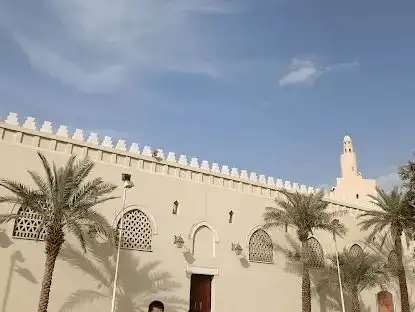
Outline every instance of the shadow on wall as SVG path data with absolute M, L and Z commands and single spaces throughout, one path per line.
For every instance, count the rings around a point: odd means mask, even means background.
M 310 268 L 310 277 L 312 286 L 311 295 L 318 297 L 320 306 L 320 312 L 341 311 L 342 309 L 341 305 L 340 292 L 339 288 L 335 288 L 325 289 L 318 291 L 316 286 L 321 278 L 321 269 Z M 297 275 L 301 280 L 302 274 L 302 263 L 300 259 L 296 260 L 292 255 L 294 254 L 301 255 L 301 245 L 293 236 L 287 233 L 286 237 L 289 247 L 284 247 L 274 242 L 274 250 L 279 253 L 285 256 L 287 261 L 285 271 Z M 351 311 L 352 307 L 351 302 L 351 297 L 344 293 L 345 305 L 346 311 Z M 371 312 L 370 307 L 366 307 L 362 301 L 361 303 L 361 312 Z M 301 296 L 301 283 L 297 293 Z
M 38 282 L 34 276 L 31 271 L 21 265 L 21 264 L 25 262 L 26 260 L 20 250 L 16 250 L 18 251 L 14 251 L 10 257 L 10 262 L 8 275 L 6 279 L 6 285 L 1 307 L 1 312 L 7 312 L 7 306 L 12 286 L 12 282 L 14 278 L 16 273 L 22 277 L 27 281 L 36 285 Z M 4 231 L 0 231 L 0 247 L 5 249 L 10 247 L 13 243 L 8 236 Z
M 9 248 L 13 243 L 7 234 L 4 230 L 1 230 L 0 233 L 0 248 Z
M 141 265 L 139 260 L 132 256 L 130 251 L 126 251 L 121 254 L 119 266 L 118 287 L 117 291 L 116 310 L 121 312 L 138 311 L 147 311 L 149 303 L 153 300 L 161 300 L 166 306 L 168 311 L 181 311 L 187 306 L 188 302 L 176 296 L 156 295 L 161 292 L 170 292 L 177 289 L 181 286 L 174 282 L 171 275 L 167 272 L 162 272 L 155 270 L 161 262 L 155 261 Z M 99 243 L 95 241 L 90 241 L 87 246 L 87 253 L 67 243 L 62 250 L 59 258 L 88 275 L 97 283 L 96 289 L 79 289 L 70 295 L 60 309 L 59 312 L 74 311 L 81 306 L 87 303 L 92 303 L 98 300 L 107 300 L 109 305 L 112 297 L 112 291 L 116 259 L 116 250 L 110 243 Z
M 400 300 L 400 294 L 399 283 L 398 278 L 394 270 L 394 260 L 390 258 L 390 254 L 394 249 L 394 240 L 390 236 L 389 235 L 382 246 L 380 240 L 375 241 L 370 246 L 372 250 L 380 255 L 387 264 L 388 262 L 390 271 L 389 273 L 392 277 L 390 284 L 387 286 L 391 289 L 387 289 L 393 294 L 393 300 L 396 311 L 400 308 L 399 304 Z M 414 255 L 409 254 L 403 257 L 403 264 L 406 270 L 406 278 L 407 282 L 409 299 L 410 305 L 412 309 L 415 307 L 415 276 Z

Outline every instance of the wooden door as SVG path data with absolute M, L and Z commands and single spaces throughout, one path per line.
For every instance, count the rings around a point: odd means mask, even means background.
M 212 276 L 208 275 L 203 275 L 193 274 L 191 277 L 190 300 L 190 305 L 189 312 L 211 312 L 211 286 Z

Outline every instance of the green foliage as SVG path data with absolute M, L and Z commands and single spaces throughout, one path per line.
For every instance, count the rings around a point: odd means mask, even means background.
M 389 280 L 388 272 L 385 266 L 385 262 L 379 255 L 362 251 L 361 253 L 355 253 L 345 249 L 339 254 L 339 264 L 343 288 L 350 296 L 357 295 L 364 290 L 368 290 L 378 286 L 382 288 L 386 287 Z M 338 288 L 339 284 L 337 266 L 337 260 L 335 255 L 329 256 L 330 262 L 325 268 L 321 279 L 318 285 L 319 289 L 334 287 Z
M 369 196 L 373 200 L 371 201 L 378 209 L 367 210 L 359 215 L 357 219 L 365 219 L 358 223 L 363 231 L 370 231 L 370 232 L 367 238 L 368 242 L 372 242 L 375 237 L 380 237 L 381 241 L 380 248 L 390 234 L 392 237 L 399 236 L 404 232 L 407 238 L 412 239 L 414 234 L 415 209 L 409 204 L 404 192 L 397 187 L 388 193 L 377 186 L 377 196 L 369 195 Z
M 289 228 L 287 227 L 296 228 L 299 240 L 304 242 L 316 230 L 321 230 L 330 232 L 334 232 L 339 236 L 343 236 L 346 232 L 346 228 L 342 223 L 334 224 L 331 221 L 345 212 L 328 212 L 329 203 L 323 199 L 324 193 L 323 191 L 307 194 L 296 192 L 291 193 L 285 190 L 280 191 L 285 197 L 281 199 L 277 197 L 276 204 L 278 208 L 268 207 L 263 215 L 265 223 L 264 228 L 282 227 Z
M 407 196 L 409 200 L 412 204 L 414 204 L 415 198 L 415 161 L 409 161 L 407 164 L 400 167 L 398 172 L 401 179 L 403 183 L 403 185 L 407 191 Z
M 0 185 L 12 194 L 0 197 L 0 203 L 9 203 L 24 208 L 29 207 L 35 212 L 41 215 L 42 223 L 38 230 L 38 234 L 45 226 L 48 236 L 53 235 L 60 231 L 69 232 L 77 237 L 84 249 L 85 247 L 85 235 L 92 232 L 100 234 L 113 239 L 113 230 L 104 216 L 93 209 L 99 204 L 115 198 L 109 195 L 117 186 L 105 182 L 99 177 L 86 181 L 88 176 L 94 167 L 94 163 L 87 159 L 76 161 L 76 156 L 71 156 L 65 166 L 57 168 L 55 164 L 51 166 L 43 154 L 38 152 L 45 173 L 44 177 L 34 171 L 29 170 L 28 172 L 34 183 L 34 188 L 25 185 L 16 181 L 5 179 L 0 179 Z M 0 222 L 7 222 L 18 217 L 17 213 L 0 215 Z M 54 238 L 46 236 L 46 240 Z

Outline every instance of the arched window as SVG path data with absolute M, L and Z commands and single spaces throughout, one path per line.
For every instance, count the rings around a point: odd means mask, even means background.
M 273 246 L 272 241 L 270 237 L 267 232 L 261 229 L 257 229 L 251 236 L 249 242 L 249 259 L 250 261 L 266 263 L 273 263 Z
M 46 235 L 46 231 L 44 227 L 37 236 L 38 229 L 42 222 L 42 216 L 35 212 L 31 208 L 27 207 L 25 208 L 20 208 L 18 211 L 19 216 L 15 221 L 12 236 L 16 238 L 29 239 L 33 239 L 44 240 Z
M 350 247 L 349 252 L 352 256 L 353 257 L 360 257 L 364 255 L 364 252 L 360 245 L 356 244 L 354 244 Z
M 305 245 L 305 249 L 303 252 L 304 257 L 304 261 L 309 267 L 314 268 L 320 268 L 324 266 L 324 253 L 322 247 L 316 238 L 312 237 L 310 237 Z
M 131 249 L 143 251 L 151 251 L 152 241 L 152 229 L 151 222 L 145 213 L 138 209 L 134 209 L 129 211 L 124 214 L 124 220 L 122 236 L 121 248 L 127 249 Z M 118 222 L 118 229 L 121 225 L 121 218 Z

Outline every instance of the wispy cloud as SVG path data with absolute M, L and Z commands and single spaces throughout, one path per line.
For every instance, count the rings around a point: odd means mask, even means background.
M 388 174 L 381 176 L 376 179 L 378 185 L 382 188 L 387 191 L 390 191 L 394 186 L 398 186 L 401 185 L 401 181 L 397 172 L 398 171 L 393 171 Z
M 215 40 L 205 30 L 198 27 L 199 17 L 209 15 L 234 14 L 239 10 L 231 2 L 222 0 L 195 0 L 191 1 L 175 0 L 170 1 L 156 0 L 121 0 L 117 1 L 107 0 L 39 0 L 36 6 L 29 10 L 37 10 L 29 15 L 27 5 L 10 0 L 0 1 L 0 26 L 9 32 L 27 56 L 32 67 L 84 93 L 105 93 L 121 85 L 128 76 L 136 76 L 139 81 L 145 74 L 169 71 L 195 74 L 215 78 L 221 77 L 220 67 L 215 62 Z
M 331 71 L 340 69 L 345 68 L 357 66 L 358 64 L 356 61 L 348 63 L 340 63 L 332 65 L 326 66 L 322 66 L 311 60 L 307 59 L 297 58 L 293 58 L 290 63 L 288 72 L 279 80 L 279 85 L 283 87 L 293 85 L 311 85 L 318 79 L 323 75 Z

